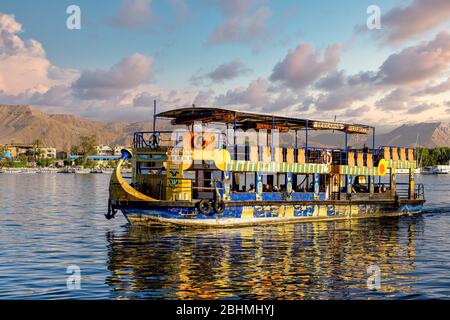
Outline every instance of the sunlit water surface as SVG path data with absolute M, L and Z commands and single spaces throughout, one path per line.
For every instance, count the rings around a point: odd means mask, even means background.
M 394 298 L 407 299 L 450 298 L 450 176 L 421 176 L 416 181 L 425 183 L 427 200 L 425 213 L 421 216 L 360 221 L 312 223 L 206 231 L 130 228 L 122 215 L 111 221 L 105 219 L 109 175 L 31 174 L 0 174 L 0 299 L 143 299 L 150 298 L 179 299 L 235 298 L 280 299 L 379 299 Z M 367 268 L 375 264 L 381 269 L 381 289 L 372 292 L 367 286 Z M 73 264 L 81 269 L 81 290 L 70 290 L 67 286 L 67 268 Z

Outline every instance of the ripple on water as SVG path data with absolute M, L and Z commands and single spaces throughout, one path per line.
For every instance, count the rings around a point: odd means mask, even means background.
M 257 227 L 226 230 L 196 230 L 128 227 L 123 216 L 108 222 L 103 215 L 106 211 L 108 175 L 16 175 L 0 174 L 0 192 L 3 206 L 0 215 L 0 299 L 141 299 L 145 298 L 186 299 L 228 298 L 255 299 L 403 299 L 448 298 L 450 285 L 450 241 L 448 235 L 450 231 L 450 177 L 423 176 L 416 180 L 426 184 L 427 205 L 423 216 L 360 221 L 353 221 Z M 381 290 L 373 291 L 367 289 L 367 267 L 377 264 L 381 271 Z M 72 264 L 81 268 L 81 290 L 67 290 L 67 268 Z

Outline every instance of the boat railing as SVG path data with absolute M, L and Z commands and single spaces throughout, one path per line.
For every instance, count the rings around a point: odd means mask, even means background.
M 136 132 L 134 133 L 133 142 L 133 148 L 149 148 L 154 149 L 162 147 L 182 148 L 185 147 L 186 137 L 187 132 L 182 130 L 178 131 L 158 131 Z M 207 133 L 215 137 L 214 142 L 214 147 L 220 149 L 224 147 L 225 143 L 225 135 L 218 131 L 216 132 L 212 131 Z
M 174 146 L 175 142 L 172 137 L 172 131 L 151 131 L 147 132 L 135 132 L 133 139 L 133 148 L 150 148 L 165 147 L 169 147 Z
M 415 190 L 415 198 L 418 199 L 425 200 L 425 189 L 423 184 L 421 183 L 417 184 L 416 183 Z
M 247 145 L 241 146 L 229 144 L 224 133 L 217 131 L 218 132 L 207 133 L 215 136 L 214 147 L 220 149 L 226 147 L 230 153 L 231 159 L 236 160 L 255 162 L 267 162 L 308 163 L 343 165 L 362 167 L 372 167 L 376 166 L 381 159 L 391 160 L 410 161 L 415 161 L 415 149 L 392 146 L 382 146 L 377 149 L 361 148 L 351 148 L 347 149 L 339 148 L 309 147 L 311 146 L 291 147 L 253 146 Z M 146 132 L 136 132 L 134 135 L 133 144 L 134 148 L 150 148 L 154 149 L 162 147 L 181 148 L 185 146 L 186 140 L 186 131 L 150 131 Z
M 410 197 L 410 187 L 409 183 L 397 183 L 396 185 L 397 193 L 396 191 L 397 195 L 400 199 L 409 199 Z M 413 194 L 414 199 L 419 199 L 424 200 L 425 198 L 424 189 L 424 185 L 420 183 L 415 185 L 414 190 L 414 196 Z
M 397 160 L 404 161 L 414 161 L 416 158 L 416 148 L 409 148 L 397 146 L 380 146 L 378 149 L 374 150 L 374 159 L 377 161 L 384 159 L 388 161 L 390 160 L 399 161 Z
M 235 156 L 233 156 L 233 147 L 228 148 L 234 160 L 248 161 L 255 162 L 260 161 L 265 162 L 270 161 L 292 163 L 296 162 L 300 164 L 307 163 L 341 165 L 345 165 L 363 167 L 373 167 L 377 164 L 374 160 L 372 149 L 350 149 L 332 148 L 310 147 L 279 147 L 249 146 L 238 147 Z M 257 156 L 252 156 L 253 153 Z

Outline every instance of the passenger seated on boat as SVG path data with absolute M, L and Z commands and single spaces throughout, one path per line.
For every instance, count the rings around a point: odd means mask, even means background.
M 255 189 L 254 184 L 250 184 L 249 190 L 247 191 L 251 192 L 255 192 Z
M 273 189 L 274 192 L 279 192 L 279 190 L 278 186 L 274 186 Z
M 242 192 L 246 192 L 246 186 L 242 186 Z
M 352 187 L 352 192 L 357 193 L 364 193 L 368 192 L 367 188 L 365 186 L 358 184 L 354 184 Z
M 286 191 L 286 186 L 283 184 L 281 184 L 280 187 L 280 191 L 282 192 Z
M 271 190 L 271 186 L 268 184 L 264 184 L 263 188 L 263 192 L 270 192 Z

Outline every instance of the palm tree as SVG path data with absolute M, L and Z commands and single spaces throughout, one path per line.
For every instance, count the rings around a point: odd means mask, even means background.
M 40 159 L 42 152 L 41 148 L 43 145 L 43 144 L 42 140 L 38 139 L 35 139 L 33 143 L 33 153 L 35 162 L 39 159 Z

